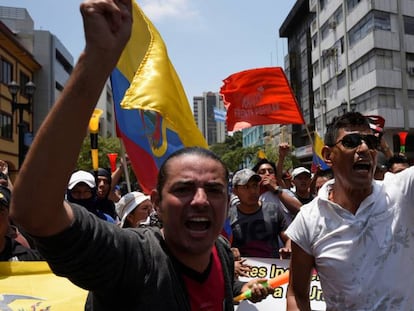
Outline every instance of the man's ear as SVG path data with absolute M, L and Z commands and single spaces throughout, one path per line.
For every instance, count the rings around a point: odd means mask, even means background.
M 161 197 L 159 193 L 155 188 L 151 193 L 151 201 L 156 212 L 159 218 L 162 220 L 162 214 L 161 201 Z
M 237 196 L 238 196 L 238 191 L 236 186 L 233 186 L 232 189 L 232 193 Z M 229 195 L 229 203 L 230 201 L 230 193 Z
M 331 158 L 332 154 L 332 148 L 328 146 L 324 146 L 321 151 L 323 159 L 328 166 L 330 167 L 332 166 L 332 162 Z

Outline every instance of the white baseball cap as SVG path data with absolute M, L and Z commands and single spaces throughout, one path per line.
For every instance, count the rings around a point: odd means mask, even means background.
M 299 167 L 295 168 L 292 172 L 292 174 L 291 174 L 293 179 L 299 175 L 305 173 L 309 175 L 310 176 L 311 176 L 311 172 L 307 169 L 304 167 Z
M 89 172 L 81 170 L 74 172 L 71 176 L 69 181 L 68 188 L 70 190 L 72 190 L 77 184 L 82 182 L 86 184 L 91 188 L 95 188 L 96 184 L 94 176 Z

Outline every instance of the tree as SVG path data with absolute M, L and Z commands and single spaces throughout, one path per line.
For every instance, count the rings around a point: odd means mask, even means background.
M 107 138 L 103 138 L 100 136 L 98 136 L 98 161 L 99 167 L 106 168 L 110 168 L 109 159 L 107 155 L 109 153 L 117 153 L 120 157 L 120 142 L 118 138 L 113 137 Z M 92 164 L 91 151 L 90 140 L 89 136 L 86 136 L 82 144 L 81 150 L 78 157 L 77 168 L 88 171 L 92 169 Z
M 267 145 L 263 150 L 266 156 L 266 159 L 275 163 L 276 164 L 277 163 L 279 158 L 278 153 L 278 148 L 277 146 L 275 147 L 271 145 Z M 283 166 L 284 170 L 288 170 L 301 165 L 300 161 L 290 152 L 286 157 L 284 161 Z M 295 147 L 291 146 L 291 151 L 293 151 Z
M 218 155 L 223 161 L 231 172 L 237 171 L 238 169 L 246 167 L 251 168 L 259 161 L 259 149 L 263 152 L 268 160 L 276 163 L 278 160 L 278 148 L 271 145 L 267 145 L 263 147 L 259 146 L 252 146 L 243 148 L 242 131 L 237 131 L 231 136 L 226 136 L 225 142 L 215 144 L 210 146 L 210 149 Z M 291 154 L 285 158 L 284 165 L 284 169 L 287 170 L 300 164 L 299 160 Z
M 217 143 L 209 147 L 214 152 L 221 158 L 228 168 L 229 170 L 233 172 L 243 167 L 247 167 L 250 162 L 255 159 L 259 147 L 255 146 L 253 147 L 243 148 L 242 135 L 242 131 L 237 131 L 231 136 L 226 136 L 225 143 Z
M 104 168 L 110 169 L 110 164 L 109 159 L 107 155 L 109 153 L 118 153 L 118 163 L 121 156 L 121 144 L 119 139 L 115 137 L 105 138 L 98 136 L 98 163 L 99 167 Z M 92 164 L 91 152 L 90 139 L 88 134 L 85 138 L 82 144 L 77 163 L 77 169 L 81 169 L 83 170 L 90 171 L 93 169 Z M 132 189 L 136 188 L 137 179 L 133 171 L 131 166 L 128 167 L 129 178 L 131 185 Z

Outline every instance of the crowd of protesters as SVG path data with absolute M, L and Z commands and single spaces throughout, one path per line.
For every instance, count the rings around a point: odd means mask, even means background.
M 206 310 L 234 310 L 233 297 L 250 289 L 251 293 L 249 300 L 253 302 L 259 301 L 274 291 L 263 283 L 267 280 L 259 277 L 244 283 L 235 278 L 233 254 L 227 241 L 220 236 L 227 214 L 228 190 L 228 171 L 225 165 L 214 153 L 202 148 L 186 148 L 173 153 L 160 167 L 157 186 L 151 193 L 151 204 L 160 220 L 161 226 L 140 226 L 148 221 L 151 211 L 147 198 L 138 193 L 127 194 L 116 203 L 106 202 L 102 205 L 102 200 L 111 200 L 104 190 L 111 184 L 109 175 L 104 172 L 95 176 L 89 172 L 73 171 L 90 117 L 101 90 L 115 66 L 130 36 L 132 23 L 132 4 L 130 0 L 84 0 L 80 6 L 84 27 L 86 44 L 63 91 L 41 126 L 20 170 L 10 197 L 3 195 L 5 203 L 11 201 L 9 218 L 35 241 L 36 248 L 55 274 L 69 278 L 75 284 L 89 291 L 85 310 L 197 310 L 201 307 Z M 48 190 L 47 196 L 32 186 L 38 183 Z M 45 150 L 50 151 L 46 162 Z M 67 134 L 67 128 L 71 128 L 71 134 Z M 142 203 L 147 208 L 140 210 Z
M 64 91 L 42 126 L 14 185 L 9 178 L 7 162 L 0 160 L 0 261 L 33 261 L 46 260 L 55 273 L 69 278 L 76 284 L 90 291 L 86 305 L 87 310 L 143 309 L 154 310 L 198 310 L 199 303 L 217 310 L 233 310 L 233 297 L 248 289 L 252 291 L 251 301 L 258 302 L 273 292 L 263 284 L 266 279 L 254 279 L 248 282 L 240 282 L 236 276 L 248 276 L 250 268 L 245 262 L 247 257 L 291 258 L 291 276 L 288 295 L 288 310 L 309 310 L 309 277 L 313 267 L 318 269 L 329 309 L 366 309 L 378 305 L 408 310 L 414 303 L 408 291 L 414 286 L 408 277 L 393 293 L 385 288 L 385 278 L 405 277 L 400 272 L 393 276 L 387 271 L 382 278 L 376 274 L 398 264 L 396 232 L 384 232 L 387 225 L 396 230 L 407 230 L 413 214 L 407 207 L 413 200 L 413 170 L 404 154 L 390 154 L 384 139 L 374 133 L 363 116 L 355 111 L 334 119 L 327 131 L 323 155 L 330 169 L 313 171 L 303 166 L 283 170 L 284 161 L 290 149 L 288 144 L 280 144 L 278 164 L 263 158 L 253 167 L 235 171 L 231 180 L 225 164 L 212 152 L 199 148 L 185 148 L 172 154 L 160 168 L 156 189 L 146 194 L 137 189 L 119 194 L 121 168 L 112 173 L 104 167 L 94 171 L 73 170 L 86 125 L 103 84 L 115 65 L 130 35 L 131 21 L 131 4 L 129 0 L 85 0 L 81 6 L 87 44 Z M 356 232 L 357 225 L 362 230 L 376 230 L 383 235 L 377 236 L 378 244 L 365 249 Z M 410 265 L 414 259 L 414 239 L 406 237 L 404 264 Z M 227 216 L 232 230 L 232 238 L 226 239 L 221 235 Z M 51 191 L 48 197 L 32 188 L 36 181 Z M 54 159 L 45 163 L 43 156 L 44 150 L 55 150 Z M 369 224 L 371 209 L 384 228 Z M 355 268 L 353 257 L 364 270 L 358 275 L 349 272 Z M 65 129 L 75 123 L 80 125 L 68 138 Z M 356 223 L 340 226 L 334 224 L 345 220 Z M 401 208 L 388 217 L 387 208 Z M 368 288 L 374 288 L 376 295 L 365 295 Z M 350 296 L 359 292 L 357 305 Z M 394 254 L 384 254 L 383 250 L 391 247 Z M 354 221 L 359 217 L 366 221 L 365 225 Z M 368 259 L 375 266 L 365 268 Z M 68 143 L 63 146 L 59 143 L 64 137 Z M 382 149 L 383 161 L 377 160 Z M 390 297 L 400 300 L 392 302 L 386 300 Z M 230 194 L 232 199 L 227 210 Z

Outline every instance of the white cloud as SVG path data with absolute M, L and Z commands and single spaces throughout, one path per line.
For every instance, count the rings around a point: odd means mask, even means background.
M 161 21 L 166 18 L 181 19 L 191 19 L 198 16 L 198 12 L 193 8 L 191 6 L 191 0 L 141 0 L 141 6 L 146 15 L 153 21 Z

